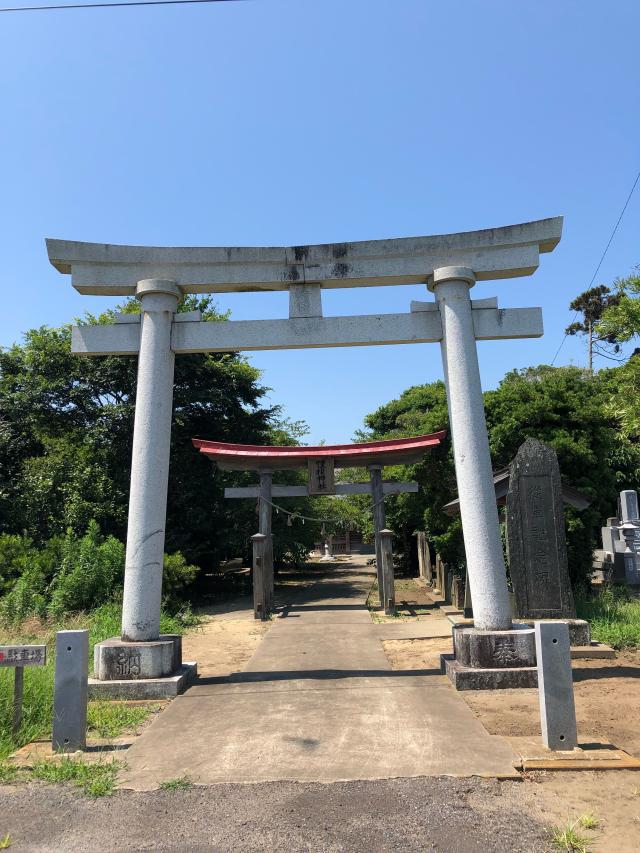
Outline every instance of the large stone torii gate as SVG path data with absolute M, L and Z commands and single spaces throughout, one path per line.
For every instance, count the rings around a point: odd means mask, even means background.
M 532 275 L 539 263 L 539 254 L 554 250 L 562 235 L 562 217 L 504 227 L 446 235 L 279 248 L 157 248 L 47 240 L 49 259 L 61 273 L 71 274 L 73 286 L 82 294 L 138 297 L 141 314 L 120 316 L 115 324 L 74 327 L 71 352 L 87 355 L 139 355 L 134 428 L 121 639 L 96 646 L 97 678 L 165 677 L 176 668 L 178 640 L 159 638 L 159 628 L 175 354 L 187 353 L 440 342 L 447 396 L 468 573 L 474 605 L 475 632 L 513 632 L 493 483 L 475 340 L 541 337 L 543 330 L 540 308 L 498 309 L 496 299 L 470 300 L 470 290 L 477 281 Z M 288 290 L 290 319 L 213 322 L 201 322 L 198 312 L 176 314 L 178 302 L 185 293 Z M 412 303 L 408 313 L 323 317 L 321 289 L 425 283 L 436 300 Z

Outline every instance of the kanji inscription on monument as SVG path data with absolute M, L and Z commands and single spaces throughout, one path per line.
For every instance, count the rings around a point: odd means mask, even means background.
M 310 495 L 335 494 L 334 462 L 333 458 L 319 458 L 317 459 L 309 459 L 308 463 L 309 479 L 308 490 Z
M 523 618 L 545 619 L 554 618 L 575 618 L 575 610 L 568 572 L 562 492 L 557 456 L 553 449 L 533 439 L 528 439 L 520 448 L 511 466 L 510 482 L 507 497 L 507 522 L 509 562 L 518 615 Z

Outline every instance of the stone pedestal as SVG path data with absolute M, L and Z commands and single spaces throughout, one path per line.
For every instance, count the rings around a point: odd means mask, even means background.
M 94 675 L 98 681 L 111 681 L 153 679 L 174 676 L 182 667 L 182 657 L 181 637 L 177 635 L 160 635 L 157 641 L 135 642 L 124 641 L 119 638 L 110 638 L 94 646 Z
M 534 630 L 527 625 L 514 625 L 511 630 L 497 631 L 488 631 L 461 625 L 453 626 L 454 655 L 441 654 L 441 668 L 458 690 L 475 689 L 475 690 L 532 687 L 537 685 L 535 638 Z
M 538 674 L 534 628 L 535 620 L 520 620 L 514 623 L 510 631 L 483 631 L 466 624 L 454 625 L 453 633 L 454 654 L 441 654 L 441 671 L 447 675 L 458 690 L 475 690 L 538 687 Z M 571 647 L 588 647 L 591 641 L 589 624 L 585 620 L 575 619 L 547 620 L 551 626 L 556 622 L 565 625 L 568 631 Z

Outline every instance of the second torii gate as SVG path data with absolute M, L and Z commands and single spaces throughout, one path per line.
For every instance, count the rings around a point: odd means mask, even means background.
M 388 614 L 394 611 L 393 571 L 390 552 L 383 553 L 384 535 L 386 520 L 384 495 L 418 491 L 418 483 L 386 482 L 382 480 L 382 467 L 386 465 L 411 464 L 418 462 L 428 452 L 439 445 L 444 437 L 444 431 L 432 434 L 406 438 L 341 445 L 301 446 L 270 446 L 244 445 L 193 439 L 194 446 L 224 470 L 259 471 L 260 483 L 250 487 L 229 487 L 225 489 L 225 498 L 259 498 L 259 534 L 265 537 L 261 555 L 264 584 L 264 600 L 256 610 L 256 616 L 262 618 L 273 607 L 273 551 L 271 538 L 272 518 L 272 499 L 284 497 L 305 497 L 311 495 L 342 495 L 371 494 L 375 536 L 377 576 L 380 603 Z M 306 468 L 310 472 L 308 485 L 273 485 L 273 471 Z M 370 483 L 335 483 L 334 469 L 366 466 L 369 471 Z M 389 547 L 391 537 L 386 537 Z

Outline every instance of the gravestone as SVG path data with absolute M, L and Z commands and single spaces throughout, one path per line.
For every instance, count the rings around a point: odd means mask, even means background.
M 633 586 L 640 585 L 640 522 L 638 504 L 638 499 L 636 491 L 627 489 L 620 492 L 619 499 L 619 517 L 607 518 L 607 526 L 601 529 L 604 560 L 612 567 L 607 574 L 607 580 L 614 583 L 626 583 Z
M 553 449 L 534 439 L 529 439 L 521 446 L 511 465 L 509 489 L 507 495 L 507 533 L 509 562 L 518 616 L 522 618 L 538 619 L 575 618 L 575 607 L 568 573 L 562 490 L 557 455 Z

